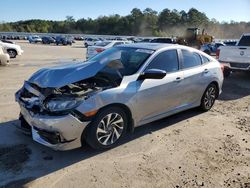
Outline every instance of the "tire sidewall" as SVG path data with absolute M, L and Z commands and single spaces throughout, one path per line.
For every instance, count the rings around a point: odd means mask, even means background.
M 119 144 L 119 143 L 125 135 L 127 131 L 128 123 L 128 118 L 125 112 L 122 108 L 116 107 L 108 107 L 97 113 L 97 114 L 90 124 L 88 125 L 86 133 L 84 136 L 86 141 L 92 148 L 97 149 L 108 149 L 114 147 Z M 123 131 L 121 135 L 118 140 L 114 143 L 110 145 L 106 146 L 101 144 L 97 139 L 96 132 L 99 124 L 102 119 L 108 114 L 110 114 L 111 113 L 117 113 L 122 116 L 124 122 L 124 126 Z

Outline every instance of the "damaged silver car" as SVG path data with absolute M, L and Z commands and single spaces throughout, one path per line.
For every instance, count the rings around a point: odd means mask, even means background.
M 33 74 L 29 80 L 25 81 L 24 85 L 16 94 L 16 100 L 19 104 L 21 109 L 20 116 L 21 123 L 19 128 L 26 133 L 30 133 L 35 141 L 52 148 L 56 150 L 67 150 L 79 147 L 86 141 L 90 146 L 96 149 L 104 149 L 114 147 L 122 138 L 128 132 L 132 132 L 135 127 L 148 123 L 190 108 L 198 107 L 206 111 L 211 109 L 216 99 L 220 93 L 223 80 L 223 76 L 220 64 L 214 59 L 200 51 L 191 48 L 178 45 L 168 44 L 141 43 L 118 46 L 107 50 L 93 57 L 86 62 L 78 63 L 56 67 L 42 69 Z

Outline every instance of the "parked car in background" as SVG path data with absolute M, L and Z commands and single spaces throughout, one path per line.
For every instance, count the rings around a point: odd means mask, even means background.
M 59 36 L 57 36 L 55 40 L 56 40 L 56 45 L 72 45 L 73 41 L 73 39 L 69 37 Z
M 28 37 L 28 41 L 31 43 L 41 43 L 42 42 L 42 38 L 38 36 L 34 35 L 35 36 L 30 36 Z
M 227 46 L 235 46 L 237 43 L 237 41 L 224 41 L 224 44 Z
M 217 43 L 213 43 L 203 44 L 200 49 L 202 51 L 209 55 L 215 55 L 218 48 L 222 46 L 225 46 L 225 44 L 220 42 L 215 42 Z
M 4 47 L 2 48 L 9 54 L 10 58 L 16 58 L 17 55 L 22 55 L 23 51 L 19 45 L 10 43 L 7 43 L 0 41 L 0 47 Z
M 47 44 L 56 43 L 56 40 L 52 37 L 48 36 L 44 36 L 43 38 L 42 36 L 42 42 L 43 44 Z
M 96 44 L 98 42 L 99 42 L 103 41 L 97 38 L 86 38 L 84 41 L 84 45 L 87 49 L 88 46 L 92 46 Z
M 83 41 L 84 39 L 84 37 L 80 36 L 75 36 L 74 39 L 76 40 Z
M 116 41 L 112 40 L 114 41 L 104 41 L 98 42 L 93 46 L 88 46 L 87 51 L 87 53 L 86 58 L 88 59 L 94 56 L 99 53 L 104 51 L 112 47 L 117 46 L 122 44 L 126 44 L 126 41 Z
M 10 57 L 8 53 L 5 53 L 5 49 L 4 51 L 3 47 L 0 47 L 0 65 L 5 65 L 9 64 Z
M 0 40 L 1 41 L 5 43 L 15 44 L 15 42 L 3 39 Z
M 247 33 L 242 35 L 238 43 L 234 46 L 223 46 L 218 49 L 216 54 L 219 61 L 225 66 L 224 73 L 225 77 L 229 76 L 230 75 L 232 71 L 250 71 L 250 33 Z
M 171 38 L 155 38 L 153 39 L 149 42 L 154 43 L 166 43 L 173 44 L 174 42 L 175 41 Z
M 139 42 L 146 43 L 151 42 L 153 40 L 149 38 L 145 38 Z
M 133 131 L 135 127 L 158 120 L 165 117 L 191 108 L 198 107 L 204 111 L 210 110 L 221 91 L 223 80 L 223 76 L 220 63 L 208 55 L 196 49 L 180 45 L 147 43 L 137 43 L 125 45 L 116 46 L 106 50 L 87 61 L 50 68 L 44 68 L 33 74 L 16 94 L 16 100 L 19 104 L 21 110 L 20 117 L 21 123 L 16 125 L 24 131 L 30 133 L 36 142 L 57 150 L 67 150 L 79 147 L 86 141 L 90 146 L 96 149 L 106 149 L 116 146 L 126 133 Z

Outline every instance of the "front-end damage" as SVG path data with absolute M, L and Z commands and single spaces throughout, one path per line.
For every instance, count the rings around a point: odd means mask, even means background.
M 88 116 L 77 110 L 77 107 L 96 94 L 105 90 L 116 87 L 120 84 L 112 81 L 111 81 L 99 74 L 98 74 L 93 77 L 85 79 L 57 88 L 50 87 L 44 88 L 41 87 L 36 84 L 26 80 L 23 86 L 16 94 L 16 100 L 19 104 L 21 109 L 20 116 L 21 123 L 19 127 L 21 130 L 31 134 L 34 140 L 42 144 L 57 150 L 66 150 L 76 148 L 81 146 L 81 135 L 86 126 L 90 123 L 92 117 Z

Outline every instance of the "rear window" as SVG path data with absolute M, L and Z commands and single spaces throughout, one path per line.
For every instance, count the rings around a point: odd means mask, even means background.
M 200 56 L 196 53 L 191 52 L 187 50 L 180 50 L 182 51 L 183 61 L 183 69 L 194 67 L 198 66 L 202 64 Z
M 243 36 L 240 40 L 238 46 L 250 46 L 250 36 Z

